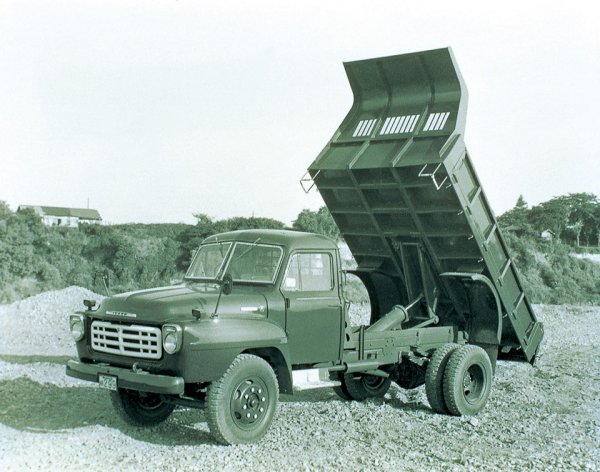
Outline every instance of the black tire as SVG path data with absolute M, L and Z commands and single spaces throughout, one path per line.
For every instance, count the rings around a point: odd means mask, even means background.
M 393 381 L 400 387 L 404 389 L 414 389 L 425 384 L 425 376 L 427 365 L 422 366 L 409 360 L 404 360 L 395 367 L 393 374 Z
M 391 378 L 364 374 L 357 378 L 353 377 L 353 374 L 345 374 L 342 378 L 342 387 L 348 394 L 351 400 L 362 401 L 368 398 L 382 398 L 387 392 L 391 384 Z
M 259 441 L 266 433 L 272 422 L 277 406 L 279 390 L 277 380 L 272 368 L 266 361 L 259 357 L 248 354 L 239 354 L 222 377 L 210 385 L 207 394 L 207 407 L 206 411 L 209 428 L 216 441 L 225 445 L 247 443 Z
M 490 360 L 485 350 L 478 346 L 472 345 L 464 345 L 452 353 L 445 369 L 443 382 L 444 388 L 444 400 L 450 413 L 457 416 L 464 415 L 476 415 L 485 406 L 491 390 L 493 372 Z
M 427 398 L 433 411 L 444 414 L 450 413 L 444 401 L 444 387 L 443 382 L 445 369 L 451 354 L 460 346 L 457 344 L 449 343 L 443 345 L 434 352 L 427 367 L 425 375 L 425 389 Z
M 340 386 L 333 387 L 334 392 L 341 398 L 344 400 L 348 401 L 352 400 L 352 398 L 349 393 L 346 389 L 345 386 L 340 385 Z
M 330 372 L 330 379 L 336 381 L 340 381 L 341 385 L 333 387 L 334 392 L 342 399 L 348 401 L 353 400 L 346 388 L 344 382 L 343 378 L 344 374 L 339 372 Z
M 112 405 L 122 418 L 129 424 L 135 426 L 151 426 L 156 425 L 166 420 L 170 415 L 176 406 L 163 402 L 158 394 L 125 389 L 120 389 L 115 392 L 110 392 Z

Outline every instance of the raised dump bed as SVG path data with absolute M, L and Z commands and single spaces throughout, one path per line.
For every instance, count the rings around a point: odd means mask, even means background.
M 516 357 L 533 362 L 543 335 L 542 325 L 537 321 L 473 166 L 463 140 L 467 102 L 466 89 L 450 48 L 346 63 L 345 67 L 354 95 L 352 107 L 333 137 L 309 168 L 309 173 L 329 209 L 358 264 L 357 272 L 371 293 L 372 323 L 397 305 L 412 306 L 413 326 L 433 319 L 442 325 L 459 323 L 467 329 L 473 342 L 486 346 L 490 356 Z

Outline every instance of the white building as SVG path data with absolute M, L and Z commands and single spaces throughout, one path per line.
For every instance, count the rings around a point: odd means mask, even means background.
M 548 229 L 546 229 L 540 233 L 541 238 L 551 241 L 555 239 L 555 233 L 552 231 Z
M 102 219 L 98 211 L 94 209 L 86 209 L 43 206 L 19 205 L 18 211 L 25 209 L 32 209 L 37 215 L 41 217 L 43 223 L 49 226 L 72 227 L 77 228 L 80 223 L 93 224 L 97 224 L 101 223 Z

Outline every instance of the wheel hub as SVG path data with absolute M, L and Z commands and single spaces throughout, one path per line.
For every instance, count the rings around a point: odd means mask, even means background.
M 162 401 L 158 395 L 144 392 L 136 392 L 136 394 L 133 398 L 136 400 L 139 407 L 146 410 L 153 410 L 158 408 L 162 405 Z
M 478 365 L 474 364 L 465 373 L 463 377 L 463 382 L 462 382 L 465 399 L 470 403 L 478 401 L 478 400 L 484 392 L 483 384 L 484 384 L 483 376 L 484 374 L 482 368 Z
M 249 426 L 261 421 L 267 413 L 269 400 L 268 393 L 265 385 L 260 379 L 248 378 L 241 382 L 233 392 L 231 404 L 231 410 L 234 421 L 241 426 Z
M 473 383 L 473 379 L 470 373 L 468 372 L 464 375 L 463 382 L 463 387 L 466 395 L 467 394 L 472 390 Z

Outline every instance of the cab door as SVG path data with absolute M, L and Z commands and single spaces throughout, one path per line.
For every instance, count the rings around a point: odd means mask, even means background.
M 286 330 L 288 337 L 288 343 L 293 364 L 310 364 L 340 360 L 343 323 L 342 301 L 339 292 L 339 282 L 337 277 L 335 253 L 331 251 L 295 252 L 290 256 L 284 277 L 281 283 L 281 290 L 285 298 L 286 310 Z

